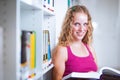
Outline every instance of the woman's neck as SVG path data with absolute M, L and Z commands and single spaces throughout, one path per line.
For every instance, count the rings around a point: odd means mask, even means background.
M 69 44 L 76 47 L 80 46 L 78 47 L 83 46 L 83 42 L 81 41 L 74 41 Z

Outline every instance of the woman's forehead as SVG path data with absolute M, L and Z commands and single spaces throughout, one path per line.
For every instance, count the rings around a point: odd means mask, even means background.
M 88 18 L 87 14 L 83 13 L 75 13 L 73 17 L 73 20 L 79 20 L 82 21 L 80 20 L 84 21 L 82 20 L 87 21 L 88 19 Z

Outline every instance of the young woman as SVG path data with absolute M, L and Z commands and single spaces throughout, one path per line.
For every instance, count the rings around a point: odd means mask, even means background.
M 71 73 L 72 72 L 86 72 L 97 71 L 97 62 L 95 52 L 92 46 L 92 39 L 93 27 L 91 23 L 91 17 L 89 13 L 89 12 L 85 6 L 80 5 L 76 5 L 68 9 L 62 26 L 62 30 L 60 35 L 59 40 L 52 57 L 54 66 L 53 71 L 53 76 L 54 80 L 62 80 L 63 77 Z

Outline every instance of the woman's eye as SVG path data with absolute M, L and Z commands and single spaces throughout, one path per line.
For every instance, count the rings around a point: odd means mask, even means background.
M 87 27 L 88 25 L 88 23 L 85 23 L 81 24 L 77 22 L 73 24 L 77 27 L 81 27 L 79 26 L 83 27 Z
M 74 23 L 75 26 L 80 26 L 80 24 L 78 23 Z
M 84 23 L 84 26 L 88 26 L 88 23 Z

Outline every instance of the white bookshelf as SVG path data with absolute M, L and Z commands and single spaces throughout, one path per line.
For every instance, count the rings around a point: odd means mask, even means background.
M 55 10 L 53 11 L 49 10 L 48 7 L 44 8 L 43 5 L 44 0 L 0 0 L 0 26 L 2 26 L 3 30 L 3 43 L 4 41 L 3 50 L 4 57 L 3 70 L 3 80 L 20 80 L 21 75 L 20 70 L 20 62 L 21 44 L 21 40 L 20 35 L 21 37 L 21 32 L 22 30 L 35 31 L 36 33 L 36 66 L 35 70 L 36 74 L 35 77 L 28 79 L 29 80 L 38 80 L 39 78 L 43 79 L 41 77 L 51 69 L 52 69 L 53 65 L 53 63 L 44 70 L 42 70 L 43 58 L 43 45 L 42 47 L 43 30 L 47 29 L 48 30 L 50 31 L 50 39 L 51 48 L 53 48 L 55 44 Z M 48 62 L 47 66 L 48 65 L 49 65 L 50 62 Z

